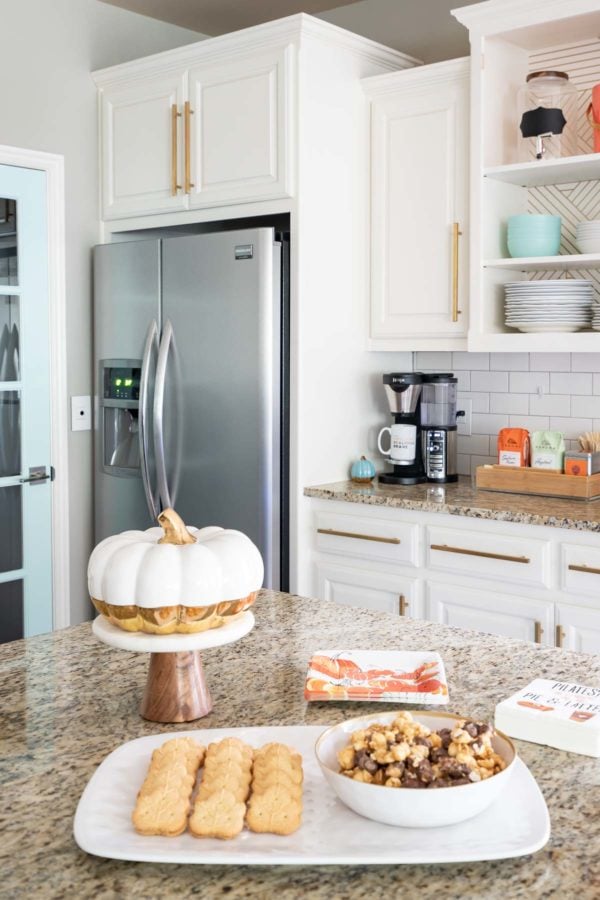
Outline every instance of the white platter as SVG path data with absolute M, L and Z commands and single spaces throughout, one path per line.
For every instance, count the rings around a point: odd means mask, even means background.
M 457 825 L 425 829 L 392 827 L 371 821 L 352 812 L 338 800 L 323 778 L 314 754 L 314 744 L 326 726 L 282 726 L 173 732 L 140 738 L 120 746 L 104 760 L 92 776 L 80 800 L 74 820 L 74 841 L 87 853 L 111 859 L 180 864 L 277 865 L 429 864 L 503 859 L 531 854 L 542 848 L 550 837 L 550 821 L 544 798 L 525 764 L 519 759 L 505 792 L 491 807 L 473 819 Z M 303 824 L 297 832 L 285 837 L 245 831 L 232 841 L 198 840 L 187 833 L 175 838 L 138 836 L 131 823 L 131 814 L 153 750 L 170 737 L 190 736 L 204 744 L 234 735 L 256 747 L 273 740 L 287 743 L 302 753 L 305 777 Z

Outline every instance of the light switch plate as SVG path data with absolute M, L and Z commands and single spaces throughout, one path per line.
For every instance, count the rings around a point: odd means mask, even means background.
M 71 396 L 71 431 L 84 431 L 91 430 L 91 396 Z
M 459 435 L 470 436 L 472 433 L 472 404 L 473 402 L 471 398 L 467 399 L 458 400 L 457 406 L 459 410 L 464 410 L 465 415 L 457 418 L 457 432 Z

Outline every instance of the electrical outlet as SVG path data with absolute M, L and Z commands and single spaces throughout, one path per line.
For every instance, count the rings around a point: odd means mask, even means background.
M 458 408 L 464 411 L 464 416 L 457 417 L 457 432 L 459 435 L 470 436 L 472 433 L 472 399 L 464 399 L 458 401 Z
M 71 396 L 71 431 L 86 431 L 91 430 L 91 396 Z

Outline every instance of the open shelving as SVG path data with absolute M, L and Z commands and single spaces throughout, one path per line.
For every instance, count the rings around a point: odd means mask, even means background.
M 469 349 L 476 351 L 600 351 L 600 331 L 521 333 L 504 324 L 504 284 L 509 281 L 551 278 L 587 278 L 593 283 L 600 304 L 600 253 L 579 254 L 574 234 L 578 220 L 600 219 L 600 153 L 593 153 L 593 133 L 585 117 L 592 86 L 600 81 L 600 0 L 572 0 L 567 4 L 558 0 L 495 0 L 455 11 L 457 18 L 470 29 L 472 94 L 471 215 L 471 259 Z M 565 70 L 580 93 L 577 156 L 555 159 L 518 161 L 518 94 L 529 72 L 539 70 Z M 562 215 L 560 256 L 510 258 L 506 237 L 508 217 L 526 213 Z
M 484 268 L 500 268 L 525 272 L 544 271 L 564 271 L 575 270 L 579 271 L 600 268 L 600 253 L 594 254 L 570 254 L 542 257 L 523 257 L 519 258 L 507 257 L 484 260 L 482 264 Z

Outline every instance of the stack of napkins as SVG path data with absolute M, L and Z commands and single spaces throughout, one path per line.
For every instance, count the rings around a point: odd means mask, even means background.
M 314 653 L 309 663 L 304 693 L 305 700 L 338 700 L 396 702 L 436 705 L 448 703 L 448 690 L 442 659 L 438 653 L 431 651 L 370 651 L 354 650 L 348 651 L 324 650 Z
M 567 682 L 537 679 L 520 691 L 497 705 L 495 713 L 495 724 L 498 730 L 516 738 L 594 757 L 600 757 L 600 689 Z

